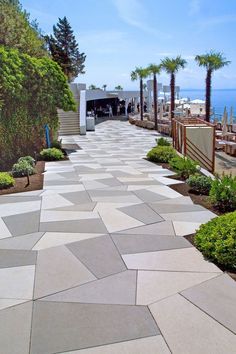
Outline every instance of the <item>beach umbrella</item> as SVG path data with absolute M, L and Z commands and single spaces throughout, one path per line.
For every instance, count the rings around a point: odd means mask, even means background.
M 227 133 L 227 128 L 228 114 L 225 106 L 224 111 L 224 113 L 222 119 L 222 134 L 224 137 Z
M 230 115 L 230 119 L 229 124 L 232 125 L 233 125 L 233 108 L 231 105 Z
M 197 104 L 204 104 L 205 102 L 205 101 L 200 99 L 197 99 L 190 101 L 190 103 Z

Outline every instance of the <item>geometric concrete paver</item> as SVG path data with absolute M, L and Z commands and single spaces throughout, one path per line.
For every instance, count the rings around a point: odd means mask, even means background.
M 120 273 L 113 275 L 97 280 L 88 283 L 65 291 L 60 292 L 54 295 L 48 296 L 42 300 L 49 301 L 74 302 L 87 303 L 114 304 L 120 304 L 135 305 L 136 287 L 136 283 L 137 271 L 125 271 Z
M 0 196 L 0 354 L 54 354 L 58 353 L 105 354 L 179 354 L 212 354 L 233 353 L 235 347 L 235 284 L 219 268 L 204 258 L 183 236 L 193 233 L 202 223 L 216 216 L 201 206 L 194 204 L 190 197 L 183 196 L 172 189 L 168 185 L 180 182 L 167 177 L 174 173 L 143 158 L 154 145 L 159 133 L 131 126 L 128 122 L 108 121 L 96 126 L 96 131 L 79 136 L 63 136 L 63 143 L 72 146 L 68 161 L 46 162 L 43 190 Z
M 203 312 L 179 294 L 177 294 L 151 305 L 150 309 L 161 331 L 173 353 L 180 354 L 198 354 L 202 353 L 219 354 L 231 354 L 235 352 L 236 344 L 236 336 L 216 321 Z
M 35 266 L 29 265 L 30 266 L 13 267 L 0 269 L 0 298 L 24 299 L 32 299 L 33 295 L 34 280 L 35 270 Z
M 138 271 L 137 286 L 137 305 L 148 305 L 162 299 L 175 294 L 185 289 L 208 280 L 217 276 L 217 274 L 211 273 L 182 272 L 143 271 Z
M 118 232 L 118 233 L 125 234 L 130 234 L 135 235 L 139 234 L 146 235 L 165 235 L 169 236 L 170 235 L 174 236 L 175 235 L 174 230 L 172 223 L 173 222 L 167 221 L 160 221 L 160 222 L 152 224 L 142 226 L 131 228 L 124 230 Z
M 102 346 L 76 351 L 65 352 L 60 354 L 146 354 L 144 353 L 151 354 L 169 354 L 171 353 L 166 344 L 162 336 L 160 335 L 144 338 L 129 341 Z
M 128 269 L 158 270 L 186 271 L 205 272 L 209 272 L 220 273 L 220 270 L 213 264 L 204 260 L 200 252 L 193 247 L 187 248 L 170 250 L 166 250 L 154 252 L 149 252 L 133 254 L 127 254 L 122 256 L 126 265 Z
M 29 352 L 30 338 L 31 323 L 32 313 L 32 302 L 27 302 L 22 304 L 5 309 L 0 311 L 0 349 L 1 353 L 6 354 L 25 354 Z
M 100 278 L 120 272 L 126 269 L 122 259 L 117 250 L 114 244 L 109 236 L 102 236 L 95 238 L 73 243 L 66 246 L 79 260 L 85 264 L 88 269 L 98 278 Z
M 37 259 L 36 273 L 35 280 L 35 287 L 34 298 L 38 298 L 52 294 L 96 279 L 92 273 L 64 246 L 58 246 L 60 247 L 51 248 L 39 251 Z
M 33 248 L 33 247 L 39 240 L 43 235 L 45 233 L 41 232 L 36 232 L 36 233 L 24 235 L 23 236 L 11 237 L 10 237 L 3 239 L 0 240 L 0 249 L 4 249 L 25 250 L 29 250 Z
M 31 351 L 32 354 L 46 354 L 86 348 L 101 345 L 145 337 L 156 335 L 160 333 L 156 324 L 147 308 L 140 306 L 118 305 L 84 304 L 38 301 L 34 305 Z
M 19 213 L 15 215 L 7 216 L 2 218 L 4 221 L 9 230 L 13 236 L 25 235 L 26 234 L 37 232 L 39 231 L 39 227 L 40 211 L 33 211 L 35 212 L 31 212 L 20 214 Z M 29 201 L 28 204 L 30 204 Z
M 36 258 L 37 252 L 29 250 L 4 250 L 0 249 L 0 268 L 15 267 L 19 266 L 34 265 L 36 262 Z
M 181 293 L 184 297 L 215 319 L 220 323 L 232 331 L 236 334 L 236 311 L 232 311 L 236 304 L 236 284 L 227 274 L 222 274 L 222 275 L 186 290 Z
M 139 234 L 135 235 L 120 234 L 111 234 L 111 236 L 118 249 L 121 254 L 129 254 L 164 250 L 182 248 L 189 247 L 193 247 L 185 238 L 172 236 L 147 235 L 143 235 Z
M 104 234 L 99 234 L 91 233 L 93 234 L 81 233 L 76 233 L 50 232 L 46 232 L 40 240 L 34 245 L 33 250 L 39 250 L 57 246 L 64 245 L 70 243 L 100 236 Z M 1 241 L 0 243 L 0 248 L 1 246 Z
M 163 221 L 163 219 L 149 207 L 145 204 L 139 204 L 135 205 L 121 208 L 119 210 L 127 215 L 128 215 L 146 224 L 149 224 L 161 221 Z

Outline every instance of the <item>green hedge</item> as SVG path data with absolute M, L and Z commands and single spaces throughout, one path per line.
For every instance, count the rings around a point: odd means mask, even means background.
M 172 147 L 168 146 L 156 146 L 148 152 L 147 157 L 150 161 L 161 163 L 168 163 L 173 157 L 177 156 L 177 154 L 175 150 Z
M 14 178 L 8 173 L 4 172 L 0 172 L 0 189 L 3 189 L 8 188 L 13 186 L 15 181 L 14 182 Z
M 230 175 L 224 175 L 221 177 L 217 177 L 213 180 L 210 192 L 210 200 L 213 205 L 221 211 L 223 212 L 234 211 L 236 208 L 236 176 L 234 177 Z
M 231 213 L 226 214 L 213 219 L 205 224 L 201 225 L 195 236 L 195 244 L 197 247 L 203 254 L 206 257 L 210 260 L 228 268 L 232 269 L 236 269 L 236 211 Z
M 205 176 L 197 174 L 189 177 L 186 182 L 190 187 L 193 191 L 195 191 L 200 194 L 206 195 L 210 195 L 209 194 L 212 184 L 213 179 L 210 177 Z
M 41 158 L 46 161 L 53 161 L 60 160 L 64 159 L 64 155 L 61 150 L 60 150 L 56 148 L 49 148 L 41 151 L 40 154 Z
M 185 157 L 177 156 L 170 160 L 170 167 L 176 172 L 178 176 L 184 179 L 186 179 L 190 177 L 190 175 L 192 175 L 196 174 L 199 170 L 200 167 L 199 167 L 197 162 L 190 159 L 191 158 Z

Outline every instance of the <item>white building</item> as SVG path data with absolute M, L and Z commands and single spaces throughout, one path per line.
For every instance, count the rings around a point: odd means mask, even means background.
M 100 106 L 104 107 L 107 105 L 113 106 L 115 117 L 117 113 L 116 108 L 120 102 L 123 110 L 123 115 L 127 117 L 127 109 L 129 104 L 132 104 L 134 111 L 137 111 L 137 106 L 140 101 L 140 91 L 130 91 L 116 90 L 108 91 L 99 89 L 91 90 L 86 89 L 86 84 L 72 83 L 70 86 L 77 104 L 77 112 L 65 112 L 62 110 L 58 110 L 60 125 L 59 135 L 67 135 L 86 134 L 86 118 L 88 111 L 95 110 Z M 151 111 L 152 107 L 153 93 L 153 81 L 150 79 L 147 83 L 147 90 L 144 90 L 144 100 L 147 105 L 148 111 Z M 158 83 L 158 92 L 164 89 L 164 92 L 168 92 L 168 86 L 162 86 L 162 84 Z

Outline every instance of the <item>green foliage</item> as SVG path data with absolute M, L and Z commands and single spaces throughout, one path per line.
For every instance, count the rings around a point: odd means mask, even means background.
M 43 149 L 40 153 L 41 158 L 46 161 L 51 161 L 62 160 L 64 157 L 64 155 L 61 150 L 60 150 L 56 148 L 50 148 L 46 149 Z
M 227 175 L 223 175 L 221 178 L 217 176 L 215 180 L 212 182 L 212 186 L 210 192 L 210 199 L 213 205 L 218 208 L 221 212 L 234 211 L 236 208 L 236 176 Z
M 58 124 L 57 107 L 67 111 L 76 109 L 72 93 L 68 86 L 67 80 L 61 69 L 57 63 L 47 57 L 41 58 L 33 58 L 28 55 L 19 53 L 17 50 L 4 48 L 0 46 L 0 97 L 2 102 L 0 114 L 0 169 L 6 169 L 10 165 L 15 162 L 18 157 L 33 154 L 41 149 L 44 144 L 44 125 L 47 124 L 52 129 L 57 129 Z
M 166 138 L 160 137 L 162 138 L 156 139 L 157 146 L 171 146 L 171 144 Z
M 131 80 L 134 81 L 138 80 L 139 78 L 139 80 L 147 78 L 149 74 L 149 70 L 146 68 L 138 67 L 137 66 L 135 70 L 131 72 Z
M 84 64 L 86 57 L 84 54 L 79 52 L 78 43 L 77 43 L 71 27 L 66 17 L 60 18 L 56 26 L 53 26 L 53 36 L 46 36 L 46 40 L 48 44 L 49 50 L 51 54 L 53 59 L 58 63 L 67 77 L 71 81 L 80 74 L 84 74 Z
M 210 52 L 203 55 L 198 55 L 195 57 L 195 61 L 197 62 L 199 66 L 202 66 L 206 68 L 207 70 L 214 71 L 219 69 L 230 64 L 230 61 L 227 61 L 223 54 L 224 53 L 219 52 L 211 51 Z
M 24 177 L 29 175 L 33 175 L 35 172 L 34 167 L 25 160 L 22 160 L 13 165 L 12 170 L 12 175 L 15 177 Z
M 56 148 L 61 150 L 62 148 L 62 139 L 58 140 L 60 141 L 56 140 L 53 140 L 51 144 L 51 148 Z
M 0 189 L 3 189 L 8 188 L 14 185 L 14 181 L 15 182 L 13 177 L 8 173 L 4 172 L 0 172 Z
M 36 162 L 34 158 L 30 156 L 23 156 L 25 157 L 21 157 L 18 159 L 18 163 L 22 162 L 20 161 L 25 161 L 30 165 L 33 167 L 35 166 Z
M 199 250 L 202 251 L 203 255 L 212 261 L 231 269 L 236 269 L 236 211 L 215 218 L 207 223 L 200 226 L 200 228 L 197 232 L 195 238 L 195 243 Z
M 183 157 L 177 156 L 170 160 L 170 167 L 177 173 L 180 178 L 185 179 L 189 178 L 190 176 L 198 172 L 199 168 L 198 164 L 194 161 L 187 157 Z
M 186 182 L 191 188 L 193 190 L 201 194 L 205 195 L 209 195 L 212 183 L 212 178 L 210 177 L 205 176 L 196 174 L 189 177 Z
M 13 48 L 18 49 L 21 53 L 26 53 L 33 56 L 40 57 L 47 55 L 47 52 L 45 46 L 45 42 L 37 27 L 34 24 L 30 23 L 29 14 L 23 10 L 18 0 L 0 0 L 0 45 L 3 45 L 9 48 Z
M 167 163 L 173 158 L 177 155 L 175 150 L 172 147 L 168 146 L 158 146 L 156 147 L 155 147 L 148 152 L 147 157 L 150 160 L 154 162 L 163 163 Z
M 180 70 L 181 68 L 184 69 L 187 63 L 185 59 L 184 59 L 180 56 L 175 57 L 177 58 L 169 58 L 167 57 L 161 61 L 161 67 L 169 74 L 174 74 Z

